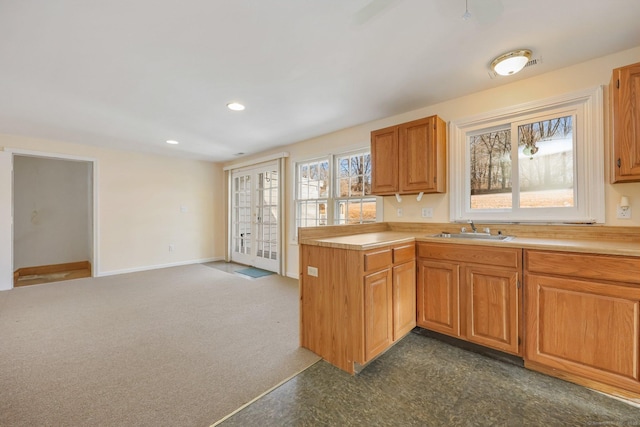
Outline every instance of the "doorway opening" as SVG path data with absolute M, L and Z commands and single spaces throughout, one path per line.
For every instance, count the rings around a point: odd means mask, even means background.
M 92 276 L 94 268 L 94 162 L 80 159 L 60 158 L 13 153 L 13 189 L 12 193 L 13 239 L 12 254 L 13 286 L 22 286 L 60 281 Z

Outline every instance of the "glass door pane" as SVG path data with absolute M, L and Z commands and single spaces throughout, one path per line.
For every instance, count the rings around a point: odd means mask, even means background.
M 232 172 L 231 221 L 232 225 L 231 240 L 231 260 L 240 263 L 280 273 L 280 209 L 279 205 L 280 189 L 280 181 L 277 161 L 264 166 Z

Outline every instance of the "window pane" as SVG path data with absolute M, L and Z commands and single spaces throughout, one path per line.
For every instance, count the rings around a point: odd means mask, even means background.
M 298 165 L 298 199 L 316 199 L 322 197 L 327 197 L 328 187 L 328 160 L 323 161 L 303 164 Z
M 304 163 L 298 163 L 296 170 L 297 174 L 296 226 L 308 227 L 321 225 L 369 222 L 375 222 L 376 216 L 376 199 L 371 197 L 364 200 L 363 196 L 371 193 L 371 157 L 368 151 L 358 153 L 351 153 L 331 158 Z M 335 185 L 336 191 L 330 190 L 330 182 Z M 329 161 L 334 161 L 332 168 Z
M 363 199 L 362 206 L 362 222 L 376 222 L 376 199 Z
M 511 158 L 511 129 L 501 129 L 469 137 L 470 163 L 470 171 L 471 209 L 503 209 L 512 207 Z
M 349 155 L 337 158 L 336 167 L 338 168 L 337 183 L 337 197 L 359 197 L 370 194 L 371 190 L 371 171 L 370 152 Z
M 376 198 L 356 198 L 358 199 L 342 200 L 336 201 L 335 217 L 334 222 L 337 224 L 357 224 L 367 222 L 376 222 Z
M 519 170 L 520 208 L 574 207 L 573 174 L 573 116 L 565 116 L 518 126 L 518 152 Z
M 329 176 L 329 160 L 321 161 L 318 168 L 318 179 L 317 186 L 319 194 L 319 197 L 324 197 L 322 198 L 328 197 L 328 186 L 330 177 Z

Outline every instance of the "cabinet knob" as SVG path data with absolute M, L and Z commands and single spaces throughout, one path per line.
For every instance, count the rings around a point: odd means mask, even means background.
M 621 166 L 621 158 L 618 158 L 616 163 L 618 168 L 622 167 Z

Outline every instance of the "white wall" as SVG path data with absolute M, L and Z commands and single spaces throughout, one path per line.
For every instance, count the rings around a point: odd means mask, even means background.
M 0 151 L 0 290 L 4 290 L 11 289 L 13 285 L 12 252 L 13 241 L 12 236 L 12 154 Z
M 350 147 L 365 146 L 370 145 L 370 132 L 377 129 L 436 114 L 448 122 L 487 112 L 608 84 L 611 77 L 612 69 L 640 61 L 640 47 L 617 53 L 527 79 L 520 80 L 491 89 L 361 125 L 280 148 L 276 151 L 288 151 L 290 155 L 287 171 L 287 183 L 288 241 L 286 265 L 287 274 L 292 277 L 298 277 L 298 248 L 296 243 L 291 240 L 292 222 L 294 217 L 293 204 L 293 177 L 295 162 L 324 154 L 343 151 Z M 400 206 L 393 196 L 384 198 L 384 221 L 429 222 L 445 223 L 449 221 L 449 194 L 424 195 L 420 202 L 408 196 L 404 197 Z M 640 226 L 640 183 L 612 184 L 606 183 L 605 187 L 606 219 L 606 226 Z M 626 195 L 630 198 L 633 214 L 632 220 L 619 220 L 615 218 L 616 205 L 622 195 Z M 421 207 L 434 207 L 434 217 L 427 220 L 420 216 Z M 401 206 L 404 214 L 401 218 L 396 217 L 396 209 Z M 605 116 L 608 108 L 608 91 L 605 89 Z M 264 152 L 255 156 L 265 156 L 272 152 Z M 605 130 L 609 122 L 605 117 Z M 605 162 L 605 153 L 602 153 L 602 161 Z M 605 135 L 605 145 L 610 143 Z M 608 176 L 608 165 L 604 173 Z M 232 161 L 224 166 L 231 166 Z M 449 170 L 449 174 L 457 172 Z
M 225 229 L 224 218 L 224 183 L 221 165 L 209 162 L 106 149 L 86 145 L 0 134 L 0 148 L 63 154 L 96 159 L 97 174 L 96 185 L 98 247 L 97 252 L 97 276 L 223 258 Z M 169 252 L 169 244 L 174 244 L 175 251 Z M 182 205 L 186 208 L 187 212 L 181 212 Z
M 24 267 L 49 265 L 91 260 L 92 233 L 90 233 L 91 201 L 91 184 L 90 177 L 91 163 L 87 162 L 24 156 L 15 156 L 13 164 L 13 200 L 14 242 L 13 251 L 14 261 L 13 266 L 14 270 Z

